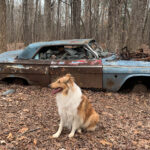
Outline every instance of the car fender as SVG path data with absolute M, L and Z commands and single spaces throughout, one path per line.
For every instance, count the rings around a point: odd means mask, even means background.
M 150 77 L 150 74 L 134 74 L 130 73 L 132 74 L 128 74 L 122 73 L 123 74 L 117 73 L 114 73 L 110 74 L 103 74 L 103 89 L 105 89 L 109 91 L 115 91 L 113 92 L 119 91 L 121 87 L 125 84 L 125 82 L 131 78 L 138 77 Z
M 14 78 L 22 79 L 26 81 L 27 81 L 28 84 L 31 84 L 30 80 L 25 77 L 24 77 L 17 75 L 10 74 L 10 75 L 5 76 L 1 78 L 1 80 L 5 80 L 5 79 L 9 78 L 16 79 Z
M 126 81 L 127 83 L 127 79 L 128 80 L 135 77 L 150 77 L 150 74 L 129 74 L 131 75 L 127 75 L 122 81 L 120 88 L 125 84 Z M 119 89 L 118 88 L 118 90 L 119 90 Z

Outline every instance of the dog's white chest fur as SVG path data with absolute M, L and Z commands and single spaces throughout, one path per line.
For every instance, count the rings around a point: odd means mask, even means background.
M 74 82 L 74 90 L 70 89 L 67 95 L 64 95 L 60 93 L 57 94 L 56 99 L 58 108 L 58 112 L 60 116 L 63 121 L 64 126 L 68 127 L 70 130 L 73 120 L 75 119 L 79 119 L 79 123 L 80 122 L 80 118 L 76 118 L 78 117 L 77 113 L 78 109 L 78 107 L 80 104 L 82 100 L 81 98 L 82 94 L 80 89 Z

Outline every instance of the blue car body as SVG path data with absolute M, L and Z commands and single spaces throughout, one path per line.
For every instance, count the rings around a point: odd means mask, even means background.
M 103 88 L 107 90 L 114 91 L 118 91 L 124 84 L 128 79 L 135 77 L 150 77 L 150 62 L 142 61 L 123 60 L 117 60 L 115 55 L 112 56 L 107 58 L 102 59 L 103 69 Z

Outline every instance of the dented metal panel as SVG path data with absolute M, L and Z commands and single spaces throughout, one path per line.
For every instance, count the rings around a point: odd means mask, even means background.
M 103 88 L 109 90 L 114 91 L 118 91 L 127 80 L 128 79 L 132 77 L 140 77 L 144 76 L 146 77 L 150 77 L 150 62 L 138 61 L 119 60 L 115 60 L 115 56 L 116 58 L 115 54 L 114 56 L 108 58 L 102 59 L 103 67 Z
M 23 60 L 20 64 L 20 62 L 16 60 L 15 62 L 11 63 L 6 63 L 0 64 L 0 79 L 9 78 L 11 78 L 18 77 L 26 80 L 30 83 L 28 84 L 33 84 L 46 85 L 50 83 L 49 70 L 49 64 L 40 63 L 36 64 L 33 60 L 31 64 L 31 62 L 27 60 Z

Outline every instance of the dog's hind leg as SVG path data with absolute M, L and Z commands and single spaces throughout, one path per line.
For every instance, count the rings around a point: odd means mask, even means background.
M 90 116 L 85 125 L 87 131 L 94 131 L 96 129 L 98 121 L 99 121 L 99 115 L 96 113 L 94 113 L 94 114 Z
M 89 126 L 87 129 L 87 131 L 95 131 L 95 130 L 97 126 L 96 125 L 94 126 Z
M 58 138 L 60 135 L 62 131 L 63 127 L 63 123 L 62 119 L 61 119 L 58 130 L 55 134 L 52 135 L 53 138 Z

